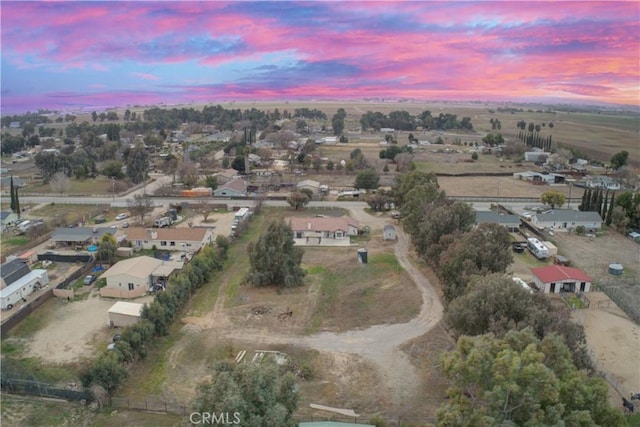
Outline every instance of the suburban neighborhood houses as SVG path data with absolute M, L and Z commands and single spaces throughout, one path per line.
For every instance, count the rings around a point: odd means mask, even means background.
M 458 128 L 435 129 L 414 121 L 421 114 L 432 127 L 449 116 L 414 112 L 411 131 L 381 120 L 384 131 L 359 119 L 384 120 L 348 106 L 344 120 L 350 122 L 341 135 L 330 135 L 333 118 L 309 119 L 318 113 L 286 107 L 291 118 L 264 118 L 267 127 L 246 117 L 222 132 L 220 124 L 180 123 L 171 132 L 129 135 L 122 127 L 119 142 L 145 160 L 141 183 L 126 175 L 135 164 L 103 160 L 96 169 L 97 177 L 29 177 L 17 193 L 21 207 L 10 210 L 3 210 L 3 243 L 11 245 L 1 269 L 2 329 L 9 365 L 31 357 L 42 369 L 86 363 L 88 372 L 65 374 L 82 391 L 97 386 L 105 390 L 103 405 L 121 413 L 153 409 L 162 420 L 181 417 L 202 391 L 197 385 L 218 374 L 219 361 L 237 371 L 267 368 L 273 360 L 280 378 L 291 375 L 299 401 L 297 413 L 301 420 L 346 416 L 362 425 L 434 425 L 440 408 L 469 400 L 456 386 L 456 372 L 445 369 L 442 360 L 459 357 L 461 349 L 502 348 L 524 361 L 513 342 L 527 342 L 541 354 L 551 349 L 572 357 L 566 366 L 581 382 L 606 381 L 593 395 L 611 404 L 612 418 L 623 414 L 619 404 L 640 379 L 624 356 L 639 351 L 636 300 L 638 238 L 632 181 L 627 170 L 614 174 L 596 162 L 578 162 L 552 146 L 537 151 L 511 134 L 504 143 L 490 143 L 488 123 L 497 114 L 473 105 L 473 121 L 482 131 Z M 565 332 L 573 328 L 587 338 L 580 349 L 566 347 Z M 34 164 L 41 150 L 20 162 Z M 604 375 L 588 377 L 593 365 Z M 46 156 L 66 156 L 62 147 Z M 513 113 L 500 112 L 505 124 Z M 70 141 L 80 151 L 81 137 Z M 103 168 L 113 175 L 100 177 Z M 113 143 L 105 134 L 102 144 Z M 573 356 L 583 350 L 588 357 Z

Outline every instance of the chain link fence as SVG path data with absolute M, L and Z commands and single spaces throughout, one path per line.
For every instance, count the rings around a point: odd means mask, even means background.
M 21 379 L 7 378 L 0 378 L 0 385 L 3 392 L 18 394 L 22 394 L 33 395 L 41 397 L 49 397 L 80 401 L 90 402 L 94 400 L 94 396 L 89 390 L 75 384 L 70 385 L 64 388 L 57 387 L 50 384 L 34 381 Z
M 603 292 L 638 325 L 640 325 L 640 278 L 615 278 L 606 277 L 595 280 L 597 288 Z

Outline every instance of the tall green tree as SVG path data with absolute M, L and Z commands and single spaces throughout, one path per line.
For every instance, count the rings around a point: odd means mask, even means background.
M 196 411 L 218 414 L 223 413 L 228 413 L 230 418 L 228 422 L 235 422 L 240 425 L 250 427 L 270 427 L 274 426 L 293 427 L 298 423 L 292 418 L 298 403 L 298 393 L 296 388 L 295 379 L 291 373 L 283 373 L 279 367 L 273 363 L 265 363 L 259 364 L 245 363 L 237 365 L 221 362 L 216 365 L 212 379 L 201 383 L 197 388 L 197 394 L 194 404 Z
M 11 176 L 10 181 L 10 207 L 11 211 L 16 212 L 16 205 L 15 192 L 13 176 Z
M 611 226 L 612 222 L 612 216 L 615 205 L 615 192 L 613 192 L 609 203 L 606 215 L 605 222 L 607 226 Z
M 84 376 L 83 382 L 85 385 L 96 384 L 102 386 L 111 395 L 118 385 L 122 383 L 128 374 L 125 366 L 118 358 L 114 351 L 101 354 L 96 361 Z
M 612 168 L 615 170 L 619 169 L 627 164 L 628 162 L 629 153 L 627 151 L 623 150 L 614 154 L 611 158 L 610 163 Z
M 504 274 L 492 274 L 484 276 L 475 276 L 470 282 L 464 294 L 451 302 L 447 308 L 445 319 L 447 324 L 451 326 L 457 335 L 481 335 L 489 332 L 493 332 L 500 336 L 513 329 L 521 329 L 521 325 L 530 326 L 529 317 L 538 311 L 532 311 L 533 306 L 532 295 Z
M 437 412 L 438 426 L 520 426 L 594 425 L 611 426 L 625 425 L 624 417 L 619 410 L 611 408 L 608 403 L 608 388 L 603 379 L 589 376 L 572 364 L 568 348 L 558 336 L 552 335 L 540 340 L 529 330 L 508 332 L 504 338 L 497 338 L 490 334 L 474 337 L 463 336 L 459 339 L 455 350 L 446 354 L 442 360 L 442 369 L 451 385 L 447 392 L 449 397 Z
M 379 186 L 380 176 L 376 170 L 372 169 L 365 169 L 367 170 L 360 171 L 357 175 L 354 184 L 355 188 L 368 190 L 377 189 Z
M 21 213 L 19 195 L 19 187 L 15 185 L 14 190 L 15 212 L 17 213 L 19 219 L 21 217 Z
M 138 144 L 133 148 L 128 150 L 125 154 L 127 176 L 136 184 L 144 182 L 146 179 L 149 166 L 149 156 L 142 144 Z
M 287 203 L 292 207 L 297 210 L 306 206 L 310 202 L 311 198 L 309 195 L 301 191 L 295 191 L 290 194 L 287 198 Z
M 594 208 L 595 211 L 599 213 L 601 213 L 603 204 L 603 200 L 604 196 L 603 195 L 604 193 L 602 189 L 599 189 L 598 191 L 598 195 L 596 204 Z
M 509 234 L 505 227 L 497 224 L 483 223 L 454 241 L 442 254 L 439 263 L 439 276 L 444 280 L 442 285 L 445 299 L 450 301 L 464 294 L 466 287 L 472 275 L 482 275 L 490 273 L 504 273 L 506 269 L 513 261 L 513 254 Z
M 98 246 L 97 257 L 102 261 L 107 262 L 111 265 L 115 258 L 117 250 L 117 243 L 115 238 L 109 233 L 105 233 L 99 241 Z
M 411 171 L 411 172 L 400 174 L 396 176 L 394 185 L 392 188 L 392 193 L 396 201 L 396 204 L 401 207 L 405 202 L 407 193 L 417 186 L 423 184 L 434 184 L 435 188 L 439 188 L 437 177 L 434 173 L 428 173 L 420 171 Z
M 303 254 L 303 250 L 294 244 L 292 228 L 282 220 L 274 220 L 268 224 L 265 231 L 259 238 L 255 245 L 249 247 L 250 270 L 245 278 L 246 282 L 257 287 L 272 286 L 288 288 L 302 285 L 305 272 L 300 266 Z
M 543 193 L 540 198 L 541 202 L 545 204 L 550 205 L 552 209 L 559 208 L 565 204 L 566 199 L 564 194 L 558 191 L 552 190 L 548 190 Z
M 590 199 L 588 211 L 594 211 L 597 209 L 598 201 L 598 193 L 602 190 L 598 189 L 594 189 L 596 190 L 593 190 L 590 196 Z
M 581 211 L 587 211 L 590 200 L 590 191 L 592 191 L 588 188 L 586 188 L 582 196 L 581 202 L 578 209 Z

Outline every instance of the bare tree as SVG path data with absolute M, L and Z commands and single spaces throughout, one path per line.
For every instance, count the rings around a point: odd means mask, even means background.
M 410 170 L 410 167 L 413 157 L 414 156 L 408 153 L 398 153 L 394 158 L 394 163 L 396 163 L 398 172 L 406 172 Z
M 71 186 L 70 178 L 62 172 L 58 172 L 50 179 L 49 184 L 52 192 L 62 194 L 67 192 L 70 190 Z
M 207 222 L 209 216 L 211 212 L 211 208 L 207 200 L 205 199 L 198 199 L 196 203 L 197 211 L 201 214 L 203 215 L 204 222 Z
M 187 186 L 191 186 L 195 185 L 198 181 L 199 177 L 198 171 L 199 167 L 198 163 L 191 162 L 187 162 L 183 161 L 178 165 L 177 172 L 181 182 Z
M 140 225 L 144 226 L 144 218 L 146 214 L 152 212 L 154 208 L 153 202 L 151 198 L 143 195 L 136 195 L 132 198 L 127 199 L 127 205 L 130 212 L 133 216 L 140 216 Z

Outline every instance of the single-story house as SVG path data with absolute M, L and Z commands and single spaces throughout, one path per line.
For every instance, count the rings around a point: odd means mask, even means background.
M 566 182 L 566 176 L 562 174 L 552 173 L 547 172 L 543 173 L 531 171 L 525 171 L 521 172 L 516 172 L 513 174 L 513 178 L 516 179 L 529 181 L 535 184 L 561 184 Z
M 224 184 L 233 180 L 234 180 L 239 177 L 238 172 L 234 169 L 226 169 L 214 174 L 215 177 L 218 184 Z
M 130 326 L 138 322 L 140 319 L 144 304 L 128 302 L 118 301 L 108 310 L 109 325 L 115 327 L 123 327 Z
M 388 224 L 383 227 L 383 239 L 386 240 L 396 240 L 397 236 L 396 235 L 396 230 L 394 226 L 389 224 Z
M 97 244 L 105 234 L 114 234 L 118 230 L 105 227 L 100 228 L 96 227 L 76 227 L 72 228 L 64 227 L 58 227 L 51 236 L 51 241 L 57 246 L 84 246 Z
M 294 241 L 296 245 L 307 245 L 348 246 L 350 242 L 349 236 L 358 236 L 359 223 L 357 220 L 347 217 L 292 217 L 284 220 L 292 227 Z
M 602 225 L 602 219 L 598 212 L 586 211 L 576 211 L 568 209 L 555 209 L 534 215 L 531 221 L 536 227 L 544 229 L 551 229 L 563 231 L 575 230 L 576 227 L 581 226 L 588 230 L 600 230 Z
M 320 184 L 318 181 L 310 180 L 301 180 L 296 186 L 298 191 L 305 189 L 311 190 L 314 194 L 318 193 L 320 188 Z
M 5 228 L 10 226 L 15 225 L 16 221 L 19 219 L 17 214 L 11 211 L 4 211 L 0 212 L 0 222 L 2 229 L 6 229 Z
M 154 245 L 157 250 L 169 250 L 193 252 L 197 252 L 205 245 L 213 243 L 214 234 L 213 229 L 201 227 L 187 228 L 154 228 L 150 229 L 138 227 L 125 229 L 126 240 L 130 242 L 134 248 L 147 249 L 153 249 Z
M 577 268 L 558 265 L 551 265 L 532 269 L 535 285 L 546 293 L 575 292 L 589 292 L 593 279 L 581 270 Z
M 605 176 L 586 176 L 585 179 L 585 185 L 589 188 L 598 188 L 615 191 L 622 189 L 621 185 L 619 181 L 611 177 Z
M 3 289 L 8 286 L 15 282 L 19 279 L 29 274 L 30 270 L 29 266 L 23 260 L 19 258 L 15 258 L 0 265 L 0 289 Z
M 476 211 L 476 224 L 488 223 L 492 223 L 500 225 L 505 227 L 510 232 L 518 232 L 521 222 L 519 216 L 515 215 L 501 214 L 497 212 L 493 211 Z
M 101 275 L 107 282 L 106 286 L 100 289 L 100 295 L 103 297 L 126 298 L 134 298 L 142 296 L 151 289 L 157 283 L 154 278 L 161 278 L 160 282 L 165 283 L 170 273 L 166 267 L 168 266 L 171 271 L 181 268 L 182 263 L 176 263 L 169 261 L 164 261 L 147 256 L 140 256 L 118 262 Z
M 216 189 L 213 193 L 214 197 L 247 197 L 247 186 L 245 180 L 241 178 L 237 178 L 230 181 L 222 185 Z

